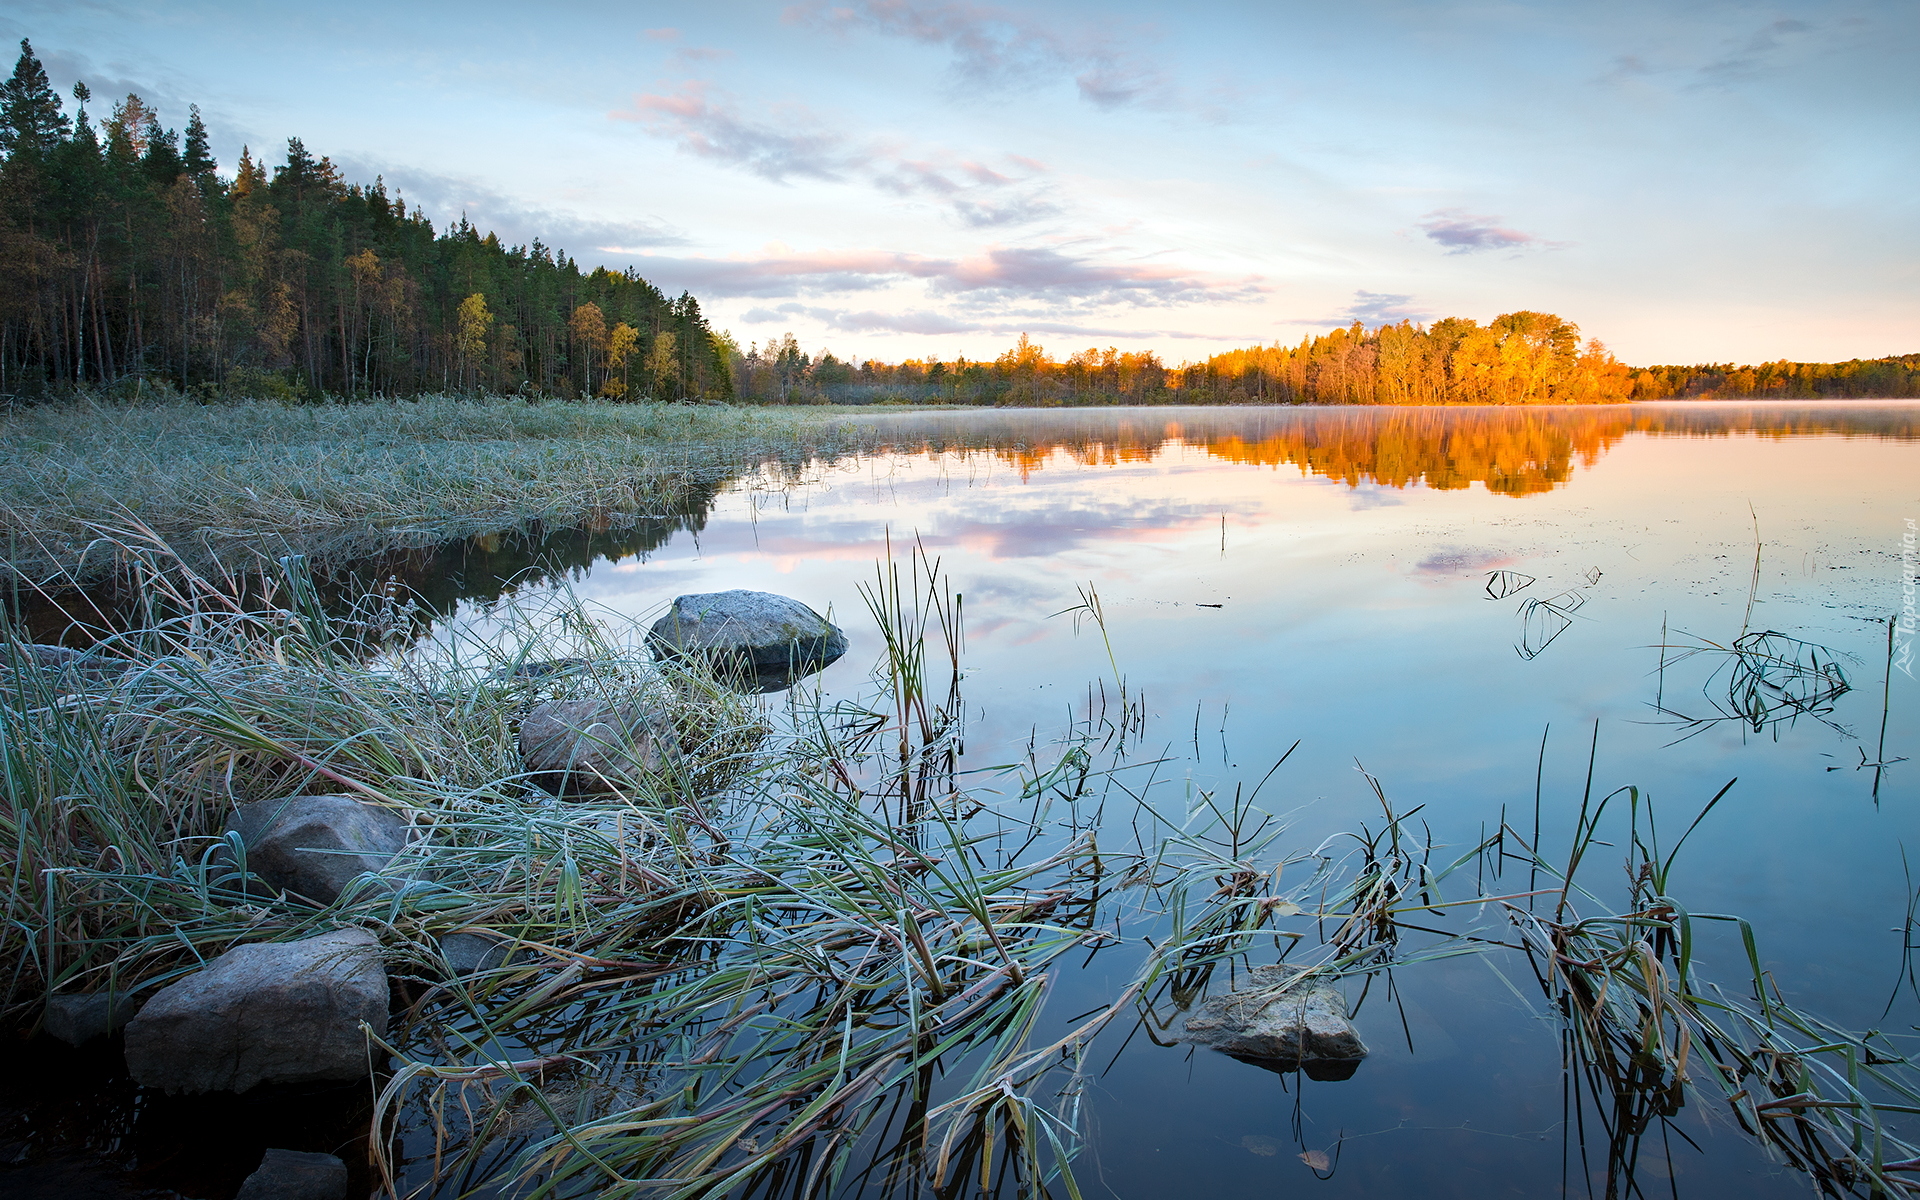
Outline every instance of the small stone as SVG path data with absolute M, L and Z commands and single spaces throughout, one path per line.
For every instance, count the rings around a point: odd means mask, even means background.
M 21 664 L 56 671 L 64 669 L 85 657 L 84 651 L 54 644 L 16 643 L 7 649 L 8 656 L 16 656 Z
M 725 592 L 681 595 L 649 632 L 648 643 L 658 658 L 701 657 L 717 672 L 741 676 L 741 685 L 755 691 L 777 691 L 839 659 L 848 649 L 843 631 L 796 599 L 750 589 Z
M 88 684 L 103 684 L 115 681 L 134 669 L 134 664 L 123 660 L 104 656 L 93 650 L 80 650 L 54 644 L 10 643 L 0 647 L 0 669 L 36 669 L 56 679 L 56 689 L 65 691 Z
M 287 1083 L 366 1078 L 372 1065 L 362 1021 L 383 1038 L 387 1030 L 388 982 L 376 937 L 364 930 L 348 928 L 288 943 L 259 943 L 239 946 L 217 957 L 202 970 L 177 981 L 155 994 L 126 1027 L 126 1061 L 136 1081 L 171 1092 L 244 1091 L 262 1082 Z
M 272 887 L 295 894 L 321 905 L 332 904 L 351 881 L 365 873 L 381 871 L 405 845 L 408 822 L 397 813 L 340 794 L 259 801 L 240 805 L 227 821 L 227 831 L 238 831 L 247 850 L 247 869 Z
M 465 978 L 498 969 L 521 957 L 524 952 L 519 950 L 514 942 L 493 935 L 473 932 L 457 932 L 444 935 L 438 941 L 439 950 L 456 978 Z
M 1304 1069 L 1315 1079 L 1348 1078 L 1368 1052 L 1348 1018 L 1344 995 L 1329 983 L 1301 982 L 1306 970 L 1278 964 L 1251 970 L 1248 987 L 1208 999 L 1186 1022 L 1180 1041 L 1202 1045 L 1274 1070 Z
M 96 1038 L 108 1035 L 125 1026 L 140 1008 L 141 999 L 122 993 L 102 992 L 86 994 L 52 996 L 47 999 L 42 1026 L 49 1035 L 72 1046 L 78 1047 Z
M 235 1200 L 345 1200 L 349 1184 L 347 1168 L 341 1159 L 330 1154 L 302 1152 L 280 1149 L 268 1149 L 259 1168 L 246 1179 L 237 1194 Z
M 652 731 L 666 720 L 639 702 L 612 703 L 595 699 L 551 701 L 535 706 L 521 721 L 518 738 L 523 764 L 539 783 L 556 792 L 605 792 L 631 785 L 663 764 L 662 741 Z

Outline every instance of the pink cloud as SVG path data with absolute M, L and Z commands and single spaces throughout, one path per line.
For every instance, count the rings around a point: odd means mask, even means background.
M 713 295 L 770 297 L 873 289 L 912 279 L 926 280 L 929 293 L 979 305 L 1001 305 L 1010 300 L 1046 301 L 1054 304 L 1160 306 L 1226 298 L 1246 298 L 1267 290 L 1255 276 L 1228 277 L 1155 264 L 1097 262 L 1048 248 L 991 247 L 974 256 L 951 259 L 875 250 L 835 251 L 772 255 L 755 259 L 649 256 L 643 268 L 648 275 L 667 280 L 673 288 L 688 287 Z
M 1461 254 L 1489 250 L 1518 250 L 1536 247 L 1557 248 L 1561 243 L 1550 242 L 1535 235 L 1500 225 L 1500 217 L 1476 215 L 1457 208 L 1429 211 L 1418 225 L 1430 239 L 1448 248 L 1449 254 Z

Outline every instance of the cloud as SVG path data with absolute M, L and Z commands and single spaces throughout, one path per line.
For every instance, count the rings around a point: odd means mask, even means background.
M 1432 316 L 1431 312 L 1414 307 L 1412 295 L 1369 292 L 1365 290 L 1355 290 L 1353 302 L 1335 315 L 1312 318 L 1290 319 L 1277 323 L 1283 324 L 1321 327 L 1350 325 L 1356 321 L 1369 326 L 1393 324 L 1403 320 L 1420 321 Z
M 959 261 L 953 270 L 936 277 L 930 289 L 936 293 L 962 295 L 978 303 L 1021 297 L 1096 304 L 1169 305 L 1230 298 L 1245 299 L 1265 290 L 1253 277 L 1225 279 L 1165 266 L 1138 264 L 1101 264 L 1046 248 L 993 248 L 974 258 Z
M 1379 293 L 1356 289 L 1354 302 L 1343 313 L 1350 320 L 1358 320 L 1368 324 L 1384 324 L 1407 320 L 1423 320 L 1432 313 L 1412 307 L 1412 295 Z
M 89 117 L 97 123 L 109 115 L 113 105 L 136 93 L 160 114 L 163 126 L 183 131 L 188 120 L 190 104 L 187 88 L 177 81 L 132 77 L 98 66 L 87 56 L 35 46 L 35 50 L 71 117 L 75 108 L 71 91 L 73 83 L 84 82 L 90 88 Z
M 443 226 L 463 215 L 484 233 L 493 232 L 507 245 L 529 244 L 537 238 L 550 247 L 568 247 L 577 255 L 585 251 L 616 253 L 684 244 L 687 239 L 661 221 L 609 221 L 527 205 L 473 181 L 405 167 L 393 167 L 348 157 L 338 160 L 347 178 L 363 182 L 382 176 L 390 192 L 400 192 L 409 207 L 418 205 Z
M 1242 343 L 1259 341 L 1257 335 L 1201 334 L 1160 329 L 1121 329 L 1045 320 L 994 321 L 927 310 L 912 310 L 896 312 L 852 311 L 789 302 L 770 308 L 754 308 L 741 315 L 741 321 L 750 324 L 789 324 L 795 316 L 817 322 L 831 331 L 849 333 L 895 333 L 925 335 L 941 335 L 975 333 L 1012 337 L 1022 334 L 1085 336 L 1111 342 L 1152 338 L 1164 338 Z
M 794 110 L 785 126 L 743 118 L 736 106 L 711 96 L 709 83 L 686 80 L 673 94 L 637 94 L 631 110 L 616 110 L 609 114 L 613 119 L 638 122 L 656 134 L 673 139 L 687 153 L 744 168 L 776 183 L 796 176 L 836 181 L 864 162 L 864 154 L 848 146 L 845 138 L 822 128 L 802 111 Z
M 1796 19 L 1780 19 L 1766 25 L 1744 39 L 1723 43 L 1718 56 L 1698 66 L 1690 66 L 1682 62 L 1659 63 L 1635 54 L 1615 56 L 1611 69 L 1595 80 L 1598 84 L 1613 85 L 1665 76 L 1691 90 L 1721 88 L 1759 76 L 1793 48 L 1795 42 L 1817 31 L 1814 25 Z
M 757 259 L 647 256 L 640 265 L 646 274 L 701 293 L 724 297 L 788 297 L 874 289 L 909 280 L 925 280 L 929 295 L 948 297 L 971 307 L 1003 306 L 1012 301 L 1042 302 L 1075 308 L 1122 305 L 1141 307 L 1248 298 L 1266 290 L 1256 277 L 1222 277 L 1165 266 L 1135 263 L 1101 263 L 1046 248 L 991 247 L 976 256 L 956 259 L 933 258 L 890 251 L 865 250 L 775 254 Z
M 934 335 L 984 331 L 977 323 L 959 320 L 947 314 L 928 311 L 881 312 L 870 310 L 857 312 L 810 306 L 790 302 L 771 308 L 754 308 L 743 314 L 740 320 L 749 324 L 788 324 L 795 316 L 810 320 L 835 331 L 852 333 L 883 332 Z
M 844 7 L 819 0 L 787 8 L 785 20 L 845 32 L 872 32 L 948 49 L 956 83 L 970 89 L 1025 89 L 1071 77 L 1082 99 L 1100 108 L 1113 109 L 1145 101 L 1165 102 L 1171 99 L 1168 84 L 1152 64 L 1126 50 L 1104 31 L 1089 29 L 1068 33 L 1003 8 L 970 3 L 921 0 L 858 0 Z
M 1731 53 L 1698 69 L 1703 85 L 1723 84 L 1755 76 L 1784 46 L 1785 39 L 1810 32 L 1813 26 L 1799 20 L 1781 19 L 1773 22 L 1755 33 Z
M 1493 250 L 1522 250 L 1530 248 L 1557 248 L 1564 244 L 1551 242 L 1534 235 L 1503 226 L 1499 216 L 1472 215 L 1461 208 L 1435 210 L 1426 214 L 1418 225 L 1430 240 L 1447 247 L 1450 254 L 1462 254 Z
M 959 223 L 973 228 L 1025 224 L 1057 215 L 1061 211 L 1040 179 L 1046 168 L 1033 160 L 1010 155 L 1005 158 L 1016 174 L 943 151 L 912 152 L 880 140 L 857 142 L 831 129 L 797 105 L 775 110 L 771 120 L 745 116 L 736 102 L 716 94 L 706 81 L 686 80 L 668 91 L 635 95 L 632 106 L 608 114 L 614 119 L 638 123 L 656 135 L 675 141 L 684 152 L 747 170 L 777 184 L 805 178 L 826 182 L 860 182 L 901 197 L 926 197 L 944 206 Z

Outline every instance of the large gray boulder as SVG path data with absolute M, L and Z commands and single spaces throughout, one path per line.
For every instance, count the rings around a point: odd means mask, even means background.
M 309 795 L 241 804 L 227 821 L 227 831 L 238 832 L 246 848 L 248 869 L 269 885 L 323 905 L 332 904 L 351 881 L 366 872 L 380 872 L 405 845 L 409 828 L 406 819 L 393 811 L 340 795 Z
M 674 741 L 665 714 L 638 700 L 617 703 L 598 699 L 550 701 L 535 706 L 522 718 L 517 738 L 524 766 L 540 784 L 557 793 L 606 792 L 634 785 L 648 773 L 660 769 Z
M 1349 1020 L 1344 995 L 1330 984 L 1307 978 L 1305 968 L 1277 965 L 1253 968 L 1244 988 L 1209 999 L 1185 1022 L 1184 1033 L 1176 1040 L 1209 1047 L 1275 1071 L 1302 1069 L 1315 1080 L 1349 1078 L 1368 1052 Z
M 265 1153 L 260 1167 L 243 1182 L 234 1200 L 346 1200 L 349 1183 L 348 1173 L 344 1162 L 334 1155 L 269 1148 Z
M 724 592 L 682 595 L 649 631 L 648 644 L 659 658 L 700 657 L 719 673 L 736 677 L 743 686 L 756 691 L 775 691 L 838 660 L 848 649 L 844 632 L 800 602 L 775 594 L 746 589 Z
M 371 1059 L 362 1021 L 384 1038 L 389 1004 L 388 982 L 376 937 L 364 930 L 348 928 L 289 943 L 244 945 L 222 954 L 198 972 L 177 981 L 155 994 L 126 1027 L 124 1055 L 136 1081 L 174 1093 L 242 1092 L 259 1084 L 361 1079 L 369 1075 Z

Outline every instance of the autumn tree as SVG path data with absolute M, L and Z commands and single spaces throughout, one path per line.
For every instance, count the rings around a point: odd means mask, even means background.
M 456 356 L 461 368 L 463 386 L 473 387 L 486 357 L 488 333 L 494 319 L 483 294 L 475 292 L 461 302 L 457 313 Z
M 629 361 L 639 345 L 640 332 L 623 321 L 615 325 L 608 335 L 608 377 L 601 390 L 602 395 L 616 399 L 628 397 L 630 390 Z M 613 378 L 613 373 L 616 369 L 619 373 L 619 379 Z M 661 335 L 670 338 L 671 334 Z

